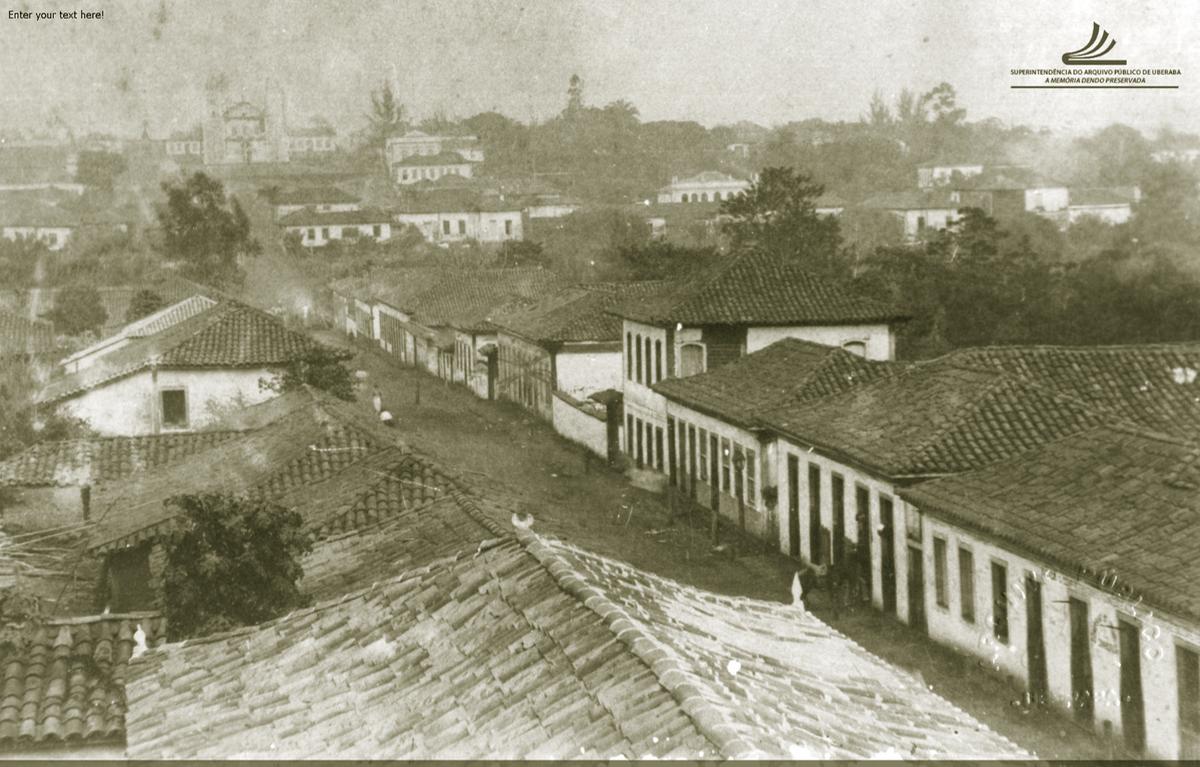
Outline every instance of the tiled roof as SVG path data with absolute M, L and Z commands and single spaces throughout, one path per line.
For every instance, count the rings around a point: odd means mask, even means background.
M 55 347 L 55 340 L 52 323 L 42 320 L 32 320 L 0 309 L 0 358 L 14 356 L 41 355 L 53 352 Z
M 203 295 L 194 295 L 126 325 L 117 332 L 65 358 L 60 364 L 66 365 L 78 359 L 110 346 L 123 339 L 147 337 L 160 332 L 215 306 L 218 301 Z
M 669 399 L 734 424 L 751 427 L 757 426 L 757 414 L 786 405 L 797 405 L 842 392 L 885 376 L 897 375 L 904 367 L 897 363 L 870 361 L 842 349 L 791 338 L 781 340 L 711 371 L 684 378 L 671 378 L 654 385 L 655 390 Z
M 390 223 L 391 215 L 384 211 L 372 208 L 364 208 L 352 211 L 319 211 L 314 208 L 308 207 L 301 210 L 294 211 L 279 219 L 278 224 L 284 226 L 364 225 Z
M 563 288 L 536 305 L 494 317 L 493 321 L 499 326 L 539 343 L 618 342 L 622 336 L 622 321 L 608 310 L 632 295 L 656 291 L 663 284 L 655 281 L 625 283 L 600 283 Z
M 868 209 L 891 210 L 944 210 L 948 209 L 955 210 L 961 207 L 960 203 L 953 201 L 947 192 L 940 190 L 908 190 L 899 192 L 887 192 L 874 194 L 863 201 L 860 206 Z
M 414 154 L 393 163 L 394 166 L 414 166 L 418 167 L 448 165 L 460 165 L 469 163 L 462 155 L 455 151 L 447 151 L 431 155 Z
M 698 184 L 704 184 L 721 183 L 728 184 L 739 183 L 749 185 L 749 182 L 719 171 L 704 171 L 693 176 L 673 180 L 671 184 L 663 188 L 664 191 L 680 186 L 684 186 Z
M 1196 443 L 1143 430 L 1105 425 L 1069 437 L 983 469 L 922 484 L 901 494 L 921 509 L 1002 542 L 1006 546 L 1056 566 L 1065 574 L 1078 578 L 1084 567 L 1097 578 L 1106 571 L 1115 574 L 1122 590 L 1130 589 L 1150 606 L 1196 621 L 1200 619 L 1200 536 L 1200 448 Z
M 0 207 L 0 226 L 27 227 L 67 228 L 77 227 L 80 223 L 79 216 L 58 206 L 21 197 L 6 199 Z
M 971 348 L 950 353 L 943 359 L 954 364 L 1004 372 L 1020 380 L 1039 384 L 1067 394 L 1095 410 L 1158 430 L 1194 429 L 1200 427 L 1200 343 L 1177 343 L 1115 346 L 1028 346 Z
M 336 187 L 328 186 L 320 187 L 304 187 L 278 192 L 272 199 L 273 205 L 302 205 L 333 204 L 349 204 L 359 202 L 358 198 Z
M 163 368 L 253 368 L 277 366 L 319 345 L 307 336 L 289 329 L 278 319 L 264 312 L 233 301 L 225 301 L 153 335 L 137 339 L 102 357 L 85 369 L 50 381 L 39 395 L 38 402 L 45 403 L 59 401 L 156 364 Z
M 744 756 L 895 756 L 979 758 L 1028 755 L 927 690 L 919 681 L 876 659 L 798 607 L 706 594 L 523 532 L 519 541 L 499 541 L 409 571 L 356 593 L 260 626 L 158 648 L 132 663 L 128 686 L 127 747 L 130 757 L 415 758 L 724 758 Z
M 413 297 L 408 306 L 417 322 L 433 326 L 448 326 L 467 331 L 486 328 L 493 317 L 533 305 L 562 283 L 561 278 L 552 271 L 539 268 L 514 268 L 510 269 L 484 269 L 469 271 L 448 271 L 432 286 Z
M 410 192 L 406 190 L 392 208 L 397 215 L 413 214 L 489 212 L 520 212 L 522 205 L 520 199 L 514 196 L 504 197 L 480 190 L 479 182 L 451 175 L 431 182 L 427 188 L 423 182 L 414 186 L 419 188 Z
M 1069 205 L 1073 207 L 1080 206 L 1110 206 L 1129 205 L 1135 201 L 1129 188 L 1072 188 L 1069 192 Z
M 0 690 L 0 750 L 48 749 L 123 741 L 126 709 L 125 682 L 129 661 L 135 645 L 133 636 L 139 624 L 146 634 L 149 647 L 159 644 L 165 633 L 164 620 L 152 614 L 129 614 L 55 620 L 30 626 L 21 633 L 19 645 L 0 644 L 0 669 L 4 670 Z
M 18 454 L 0 462 L 0 485 L 45 486 L 81 486 L 121 480 L 138 472 L 156 469 L 234 437 L 237 431 L 204 431 L 194 433 L 123 437 L 89 438 L 65 441 L 39 443 Z
M 848 286 L 814 275 L 792 260 L 757 252 L 749 252 L 727 259 L 689 281 L 666 287 L 656 295 L 632 298 L 614 311 L 628 319 L 656 323 L 682 322 L 692 324 L 775 325 L 812 325 L 886 322 L 907 317 L 904 312 L 896 308 L 858 295 Z
M 901 375 L 857 387 L 846 393 L 808 403 L 791 403 L 762 413 L 761 420 L 769 427 L 811 445 L 839 453 L 886 476 L 896 478 L 946 474 L 973 469 L 1112 419 L 1065 394 L 994 371 L 966 368 L 945 360 L 914 364 Z

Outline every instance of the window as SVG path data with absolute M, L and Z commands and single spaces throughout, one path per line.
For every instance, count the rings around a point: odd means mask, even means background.
M 447 235 L 451 234 L 451 222 L 448 220 L 442 220 L 443 228 L 443 234 Z
M 374 237 L 378 238 L 382 236 L 382 226 L 377 224 L 373 225 L 372 229 Z
M 757 509 L 757 458 L 755 450 L 746 448 L 746 501 L 748 506 L 753 509 Z
M 639 333 L 635 338 L 636 350 L 635 349 L 636 359 L 636 379 L 638 383 L 644 383 L 643 372 L 642 344 L 641 342 L 642 338 Z
M 961 616 L 964 622 L 973 624 L 975 620 L 975 595 L 974 578 L 975 574 L 972 550 L 961 546 L 958 550 L 958 561 L 960 596 L 960 608 Z
M 862 341 L 852 341 L 843 344 L 843 349 L 860 357 L 866 357 L 866 344 Z
M 832 545 L 833 561 L 841 565 L 845 560 L 845 544 L 846 536 L 845 513 L 845 486 L 844 477 L 837 473 L 831 473 L 831 508 L 833 520 Z
M 1141 627 L 1135 623 L 1122 617 L 1118 617 L 1119 653 L 1119 686 L 1122 734 L 1126 747 L 1135 752 L 1141 752 L 1145 745 L 1145 718 L 1141 666 L 1141 657 L 1142 651 L 1140 645 Z
M 467 231 L 467 221 L 461 218 L 458 222 L 458 235 L 465 235 Z
M 644 342 L 645 346 L 645 377 L 647 386 L 652 383 L 652 370 L 651 366 L 652 354 L 652 343 L 650 338 L 646 337 Z
M 708 481 L 708 470 L 709 466 L 708 455 L 708 449 L 709 441 L 707 431 L 701 428 L 699 431 L 699 472 L 701 481 Z
M 682 346 L 680 350 L 680 377 L 686 377 L 699 374 L 704 372 L 704 347 L 699 344 L 689 343 Z
M 1091 654 L 1091 640 L 1088 614 L 1089 610 L 1087 601 L 1069 596 L 1070 662 L 1072 705 L 1076 719 L 1083 721 L 1091 721 L 1094 707 L 1094 691 Z
M 321 238 L 327 240 L 330 238 L 329 228 L 324 226 L 321 230 Z
M 688 471 L 689 481 L 688 488 L 692 491 L 697 474 L 696 470 L 696 431 L 695 426 L 688 424 L 688 445 L 687 449 L 688 455 Z
M 186 392 L 181 389 L 173 389 L 160 391 L 161 400 L 162 426 L 166 428 L 186 428 L 188 423 L 186 397 Z
M 315 228 L 311 228 L 307 230 L 307 236 L 309 240 L 316 240 L 317 236 L 316 230 Z
M 917 221 L 917 227 L 918 231 L 923 231 L 926 227 L 926 220 L 924 216 L 918 216 Z
M 633 381 L 633 345 L 632 334 L 627 332 L 626 335 L 626 357 L 627 379 Z
M 152 578 L 149 563 L 149 547 L 145 545 L 137 547 L 118 550 L 107 558 L 108 608 L 117 613 L 152 609 L 154 600 L 154 591 L 151 587 Z
M 627 454 L 632 457 L 634 454 L 634 419 L 632 415 L 626 415 L 626 446 Z
M 655 353 L 654 357 L 655 365 L 655 381 L 662 381 L 662 340 L 655 340 Z
M 721 472 L 720 487 L 728 493 L 732 495 L 732 490 L 730 473 L 731 455 L 730 441 L 726 438 L 721 438 L 720 442 L 721 450 L 720 458 Z
M 511 236 L 513 232 L 512 219 L 507 219 L 509 220 L 505 220 L 505 236 Z
M 637 442 L 636 463 L 639 468 L 643 465 L 644 459 L 644 448 L 643 423 L 641 419 L 635 419 L 636 425 Z
M 744 464 L 745 456 L 741 444 L 733 443 L 733 458 L 734 474 L 733 491 L 732 495 L 739 500 L 744 500 L 745 486 L 744 476 L 745 468 Z
M 664 435 L 662 427 L 656 425 L 655 430 L 655 436 L 654 445 L 655 449 L 654 462 L 656 469 L 661 473 L 664 469 Z
M 933 537 L 935 591 L 936 603 L 939 607 L 948 608 L 947 571 L 947 560 L 946 541 L 939 537 Z
M 995 638 L 1003 644 L 1008 644 L 1009 638 L 1007 588 L 1007 569 L 1005 564 L 993 561 L 991 567 L 993 623 L 993 633 Z
M 1180 747 L 1179 759 L 1190 760 L 1200 758 L 1200 656 L 1194 650 L 1181 646 L 1176 646 L 1176 653 Z
M 821 536 L 821 515 L 820 511 L 821 501 L 821 474 L 820 467 L 815 464 L 809 464 L 808 471 L 809 521 L 810 562 L 814 564 L 822 563 Z

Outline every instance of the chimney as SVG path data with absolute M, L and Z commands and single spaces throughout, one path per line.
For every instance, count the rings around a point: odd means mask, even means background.
M 80 487 L 80 495 L 82 514 L 83 521 L 88 521 L 90 517 L 90 511 L 91 489 L 90 485 L 84 485 Z

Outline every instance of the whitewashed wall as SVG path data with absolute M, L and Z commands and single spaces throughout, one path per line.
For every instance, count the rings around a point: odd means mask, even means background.
M 555 361 L 557 378 L 556 388 L 576 398 L 582 399 L 595 392 L 610 389 L 621 390 L 623 374 L 623 356 L 621 350 L 610 345 L 590 348 L 584 345 L 571 345 L 565 347 L 556 354 Z

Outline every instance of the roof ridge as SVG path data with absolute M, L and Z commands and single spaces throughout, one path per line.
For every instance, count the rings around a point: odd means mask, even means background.
M 528 554 L 535 558 L 554 579 L 560 588 L 597 615 L 628 650 L 646 665 L 704 737 L 714 744 L 726 758 L 750 758 L 761 755 L 760 751 L 729 728 L 722 713 L 702 696 L 699 689 L 687 679 L 685 665 L 671 650 L 629 618 L 629 614 L 598 588 L 591 585 L 529 528 L 518 528 L 513 535 Z

